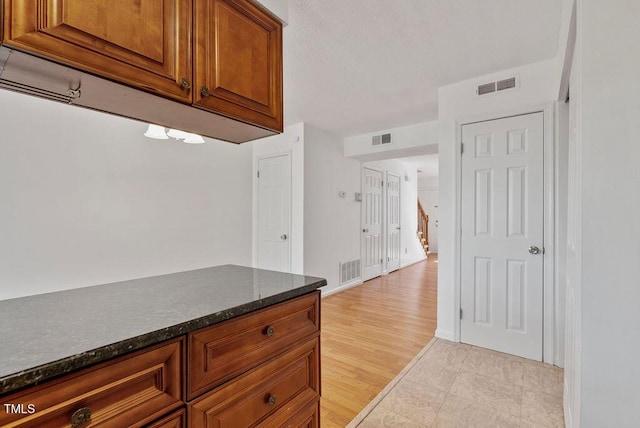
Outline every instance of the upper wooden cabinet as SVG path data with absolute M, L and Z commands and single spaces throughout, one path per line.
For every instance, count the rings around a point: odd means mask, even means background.
M 192 0 L 4 0 L 5 17 L 4 42 L 8 45 L 56 60 L 113 80 L 121 82 L 183 102 L 191 103 L 192 58 L 191 39 L 192 17 Z
M 181 102 L 216 114 L 275 132 L 283 132 L 282 83 L 282 24 L 261 6 L 250 0 L 3 0 L 4 21 L 1 44 L 59 62 L 110 80 Z M 119 113 L 116 107 L 100 108 L 124 116 L 146 119 L 126 111 Z M 198 132 L 199 126 L 191 124 L 187 131 Z M 189 123 L 188 118 L 175 121 Z M 252 139 L 249 132 L 245 139 Z
M 230 117 L 282 132 L 283 127 L 282 100 L 282 24 L 249 0 L 200 0 L 195 2 L 195 80 L 194 103 L 198 106 Z

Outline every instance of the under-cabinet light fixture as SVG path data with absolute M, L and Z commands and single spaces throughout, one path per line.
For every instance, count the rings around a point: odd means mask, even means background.
M 157 139 L 166 139 L 173 138 L 179 141 L 181 140 L 186 143 L 191 144 L 198 144 L 205 143 L 203 137 L 197 134 L 189 133 L 179 130 L 174 129 L 170 129 L 166 132 L 165 128 L 159 125 L 149 124 L 147 131 L 143 134 L 147 137 Z
M 146 137 L 154 139 L 167 139 L 169 138 L 165 132 L 165 131 L 164 127 L 157 125 L 153 124 L 149 124 L 147 131 L 144 134 Z

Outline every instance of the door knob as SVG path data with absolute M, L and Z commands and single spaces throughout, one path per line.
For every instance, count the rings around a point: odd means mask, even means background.
M 530 246 L 528 250 L 530 254 L 537 255 L 541 253 L 541 249 L 536 246 Z
M 287 240 L 288 237 L 287 234 L 282 234 L 281 236 L 281 240 Z
M 366 228 L 365 227 L 362 231 L 364 232 L 362 233 L 366 233 L 370 231 Z

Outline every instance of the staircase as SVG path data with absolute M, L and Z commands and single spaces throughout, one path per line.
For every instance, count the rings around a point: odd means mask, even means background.
M 425 253 L 425 255 L 429 255 L 428 234 L 428 227 L 429 217 L 425 212 L 419 200 L 418 201 L 417 205 L 418 209 L 418 222 L 417 235 L 423 249 Z

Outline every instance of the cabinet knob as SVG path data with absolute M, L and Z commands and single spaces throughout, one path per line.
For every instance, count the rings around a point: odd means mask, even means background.
M 208 87 L 204 86 L 203 85 L 200 91 L 202 97 L 208 97 L 210 94 Z
M 183 77 L 180 82 L 180 86 L 185 90 L 189 90 L 191 88 L 191 84 L 188 78 Z
M 268 396 L 267 403 L 270 407 L 276 406 L 275 405 L 277 401 L 277 397 L 275 394 L 271 394 Z
M 91 417 L 92 412 L 90 408 L 84 407 L 72 413 L 71 420 L 71 425 L 73 428 L 77 428 L 81 427 L 89 422 Z
M 275 328 L 272 326 L 268 326 L 265 331 L 266 336 L 271 337 L 273 337 L 275 334 Z

